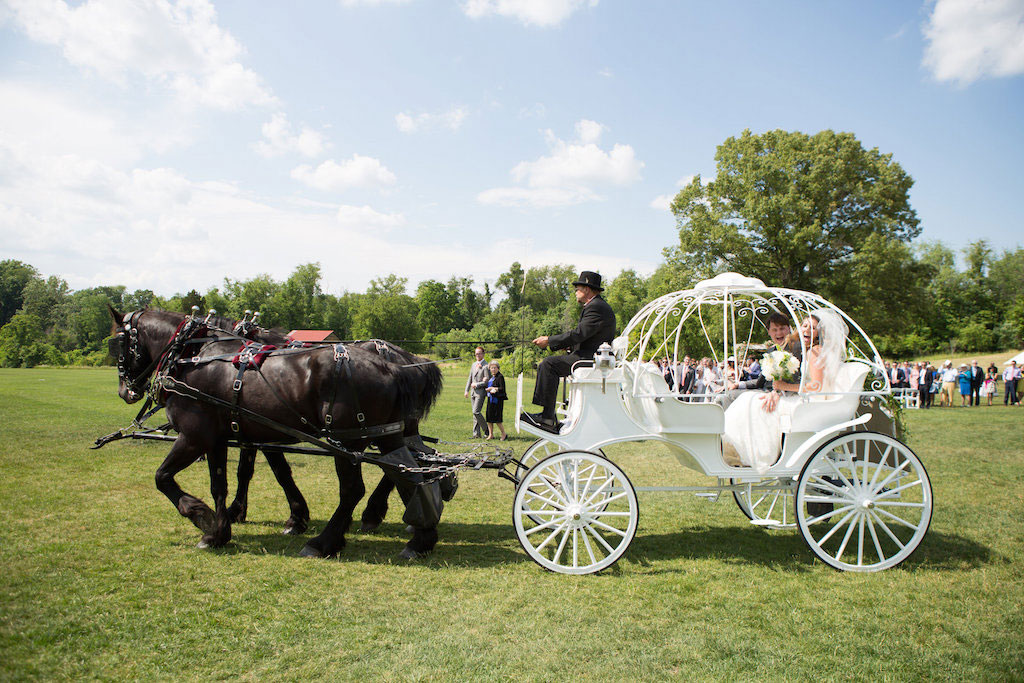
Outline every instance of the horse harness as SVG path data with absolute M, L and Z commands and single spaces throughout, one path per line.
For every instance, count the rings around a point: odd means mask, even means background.
M 143 393 L 151 383 L 148 400 L 135 420 L 144 420 L 163 406 L 166 391 L 227 409 L 231 416 L 230 429 L 237 434 L 242 416 L 303 441 L 338 447 L 323 440 L 340 441 L 370 439 L 404 432 L 404 421 L 368 426 L 352 378 L 352 360 L 343 342 L 334 346 L 334 376 L 330 401 L 323 419 L 324 425 L 317 436 L 284 425 L 241 406 L 240 401 L 246 371 L 255 370 L 263 379 L 277 400 L 294 414 L 304 426 L 313 426 L 285 401 L 262 372 L 261 365 L 271 355 L 309 351 L 321 348 L 294 342 L 283 348 L 253 341 L 259 328 L 250 327 L 228 331 L 213 327 L 218 336 L 207 336 L 211 331 L 206 321 L 201 321 L 195 316 L 186 317 L 179 325 L 161 352 L 133 378 L 130 374 L 130 362 L 142 359 L 137 327 L 144 310 L 136 310 L 124 317 L 123 331 L 114 338 L 118 346 L 117 363 L 119 380 L 133 393 Z M 179 365 L 196 366 L 229 358 L 238 368 L 232 386 L 232 399 L 228 402 L 194 388 L 174 376 Z M 353 407 L 358 427 L 341 429 L 332 427 L 334 409 L 339 397 L 339 386 L 343 378 L 348 390 L 347 402 Z M 228 341 L 235 338 L 243 343 L 238 353 L 210 356 L 187 356 L 184 352 L 189 346 Z M 378 343 L 378 349 L 386 348 L 389 363 L 392 352 L 386 345 Z M 155 406 L 143 417 L 152 402 Z M 155 375 L 153 382 L 148 381 L 151 375 Z

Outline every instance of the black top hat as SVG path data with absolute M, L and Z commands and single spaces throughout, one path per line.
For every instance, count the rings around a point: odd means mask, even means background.
M 590 271 L 581 271 L 578 279 L 572 283 L 575 286 L 587 286 L 598 292 L 603 291 L 601 284 L 601 278 L 600 274 Z

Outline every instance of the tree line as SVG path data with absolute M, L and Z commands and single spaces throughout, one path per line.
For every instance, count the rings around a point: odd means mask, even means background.
M 1024 248 L 995 252 L 985 240 L 972 241 L 959 255 L 941 242 L 917 240 L 922 230 L 908 197 L 913 180 L 890 155 L 864 148 L 853 134 L 828 130 L 812 135 L 778 130 L 729 138 L 716 149 L 716 177 L 706 182 L 697 176 L 677 193 L 670 207 L 676 219 L 677 241 L 663 250 L 664 262 L 649 277 L 627 269 L 610 279 L 604 294 L 616 313 L 620 330 L 646 302 L 727 270 L 761 278 L 766 284 L 814 291 L 832 301 L 859 322 L 887 358 L 910 358 L 933 352 L 984 352 L 1024 346 Z M 489 354 L 507 358 L 513 371 L 536 364 L 542 352 L 520 342 L 572 328 L 579 316 L 571 285 L 578 271 L 575 265 L 558 264 L 526 268 L 516 261 L 491 285 L 460 277 L 422 282 L 410 293 L 407 279 L 391 274 L 372 280 L 365 292 L 325 293 L 320 263 L 301 264 L 282 282 L 262 273 L 247 280 L 224 279 L 217 287 L 165 297 L 146 289 L 130 291 L 118 284 L 73 291 L 61 277 L 42 274 L 30 264 L 11 259 L 0 262 L 0 367 L 108 364 L 105 341 L 111 331 L 107 304 L 123 311 L 151 306 L 188 313 L 193 305 L 239 319 L 246 310 L 261 311 L 261 325 L 283 329 L 330 329 L 343 339 L 379 338 L 402 341 L 410 350 L 446 358 L 470 354 L 472 343 L 482 340 Z

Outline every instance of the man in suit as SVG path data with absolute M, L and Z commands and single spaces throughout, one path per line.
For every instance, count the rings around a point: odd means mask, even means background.
M 799 361 L 802 357 L 802 350 L 799 338 L 793 335 L 790 320 L 784 313 L 776 312 L 770 315 L 767 321 L 767 330 L 771 341 L 766 344 L 766 352 L 770 353 L 776 350 L 788 351 Z M 772 381 L 767 379 L 762 372 L 758 376 L 744 381 L 732 382 L 727 383 L 727 391 L 720 398 L 716 397 L 716 401 L 726 408 L 738 397 L 740 391 L 751 390 L 772 391 Z M 796 383 L 800 383 L 800 376 L 798 371 L 792 380 Z
M 548 356 L 538 366 L 533 402 L 543 409 L 537 414 L 523 413 L 521 419 L 528 423 L 554 433 L 558 433 L 555 405 L 560 378 L 570 375 L 574 363 L 592 359 L 601 343 L 610 343 L 615 335 L 615 316 L 610 306 L 599 294 L 603 289 L 600 275 L 590 271 L 583 271 L 574 283 L 576 300 L 584 307 L 577 328 L 563 334 L 538 337 L 532 341 L 538 348 L 551 350 L 568 349 L 567 354 Z
M 487 383 L 491 376 L 488 364 L 484 359 L 484 351 L 482 347 L 477 347 L 474 352 L 475 360 L 471 366 L 464 393 L 465 397 L 471 398 L 472 413 L 474 421 L 473 430 L 473 437 L 478 438 L 486 436 L 488 432 L 486 420 L 483 414 L 483 409 L 485 404 Z
M 970 368 L 971 382 L 971 397 L 970 406 L 980 406 L 980 391 L 985 378 L 985 371 L 979 365 L 977 360 L 973 360 Z
M 926 363 L 919 376 L 919 385 L 918 387 L 920 396 L 919 405 L 923 408 L 930 408 L 932 404 L 933 396 L 931 391 L 932 385 L 935 379 L 935 370 L 931 363 Z

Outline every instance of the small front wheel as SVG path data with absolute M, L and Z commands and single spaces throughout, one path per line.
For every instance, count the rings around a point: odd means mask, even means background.
M 741 488 L 733 490 L 733 496 L 737 505 L 743 513 L 755 525 L 770 529 L 790 529 L 796 526 L 794 510 L 794 486 L 791 478 L 765 480 L 743 484 Z M 735 485 L 736 480 L 730 482 Z
M 836 569 L 863 572 L 878 571 L 898 565 L 914 552 L 926 534 L 931 520 L 933 502 L 930 481 L 922 463 L 909 447 L 891 436 L 873 432 L 853 432 L 836 437 L 819 448 L 804 466 L 797 484 L 796 505 L 798 527 L 809 547 L 822 560 Z
M 615 563 L 623 554 L 635 535 L 638 522 L 638 503 L 634 487 L 620 468 L 602 456 L 588 451 L 566 451 L 553 454 L 536 464 L 528 471 L 517 489 L 513 506 L 514 527 L 520 543 L 531 558 L 545 568 L 555 572 L 571 574 L 586 574 L 599 571 Z

